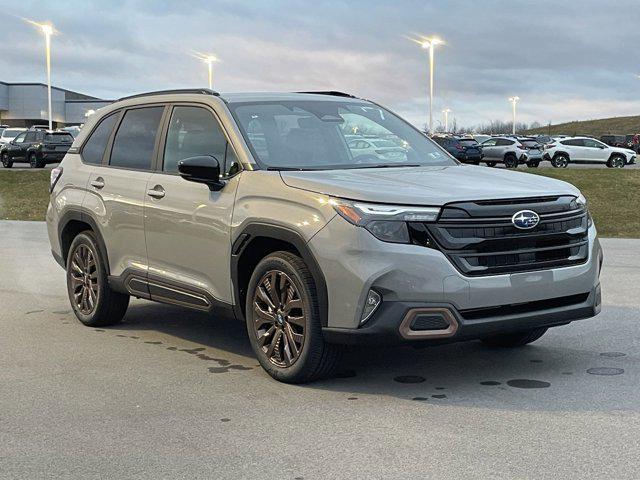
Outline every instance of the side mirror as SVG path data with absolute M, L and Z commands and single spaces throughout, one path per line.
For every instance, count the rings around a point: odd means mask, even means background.
M 218 160 L 212 156 L 197 156 L 187 158 L 180 161 L 178 165 L 178 170 L 181 177 L 186 180 L 198 183 L 202 183 L 207 185 L 211 191 L 219 191 L 224 187 L 225 183 L 220 180 L 220 166 Z

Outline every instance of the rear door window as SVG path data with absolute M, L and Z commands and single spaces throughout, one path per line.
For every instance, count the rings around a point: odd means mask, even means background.
M 85 163 L 94 164 L 101 164 L 106 147 L 112 131 L 119 114 L 116 113 L 104 118 L 93 132 L 88 140 L 85 144 L 82 150 L 82 158 Z
M 157 107 L 149 107 L 137 108 L 126 111 L 115 137 L 109 162 L 110 166 L 140 170 L 150 170 L 152 163 L 158 129 L 165 106 Z
M 52 133 L 44 135 L 44 141 L 54 143 L 73 143 L 73 138 L 71 134 L 65 133 Z

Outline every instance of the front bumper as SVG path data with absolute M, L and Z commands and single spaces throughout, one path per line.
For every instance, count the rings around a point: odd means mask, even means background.
M 595 315 L 595 295 L 578 307 L 568 304 L 547 309 L 534 304 L 534 310 L 511 313 L 502 319 L 507 307 L 469 321 L 464 312 L 538 302 L 546 302 L 552 299 L 592 294 L 598 285 L 602 254 L 594 225 L 590 227 L 588 235 L 589 256 L 587 262 L 577 265 L 534 271 L 476 277 L 464 276 L 441 251 L 416 245 L 396 244 L 381 242 L 363 228 L 355 227 L 337 215 L 307 243 L 325 276 L 328 299 L 328 318 L 324 334 L 333 339 L 351 335 L 364 338 L 379 336 L 378 329 L 393 342 L 398 336 L 398 326 L 410 308 L 439 307 L 449 308 L 460 325 L 454 339 L 487 333 L 496 327 L 503 331 L 513 327 L 521 330 L 530 319 L 534 323 L 543 317 L 551 323 L 558 324 Z M 359 323 L 369 289 L 374 289 L 382 296 L 383 302 L 370 320 L 359 328 Z M 475 330 L 484 324 L 482 332 Z
M 439 344 L 478 339 L 497 334 L 522 331 L 537 328 L 546 328 L 568 324 L 572 321 L 594 317 L 601 311 L 601 293 L 599 284 L 589 292 L 564 298 L 551 299 L 547 302 L 534 302 L 530 304 L 508 305 L 472 311 L 460 311 L 451 304 L 443 303 L 399 302 L 384 302 L 363 327 L 351 329 L 324 327 L 323 332 L 324 339 L 331 343 L 356 345 L 361 344 L 391 345 L 408 344 Z M 427 329 L 423 326 L 414 330 L 416 314 L 434 312 L 447 312 L 448 324 Z

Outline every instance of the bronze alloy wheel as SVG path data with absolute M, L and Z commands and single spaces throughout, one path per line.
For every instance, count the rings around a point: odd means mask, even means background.
M 98 301 L 99 289 L 99 284 L 96 259 L 91 249 L 85 244 L 79 244 L 72 254 L 69 273 L 74 304 L 78 311 L 85 315 L 91 314 L 94 310 Z
M 253 324 L 258 346 L 266 356 L 270 362 L 279 367 L 288 367 L 294 364 L 299 357 L 304 344 L 307 325 L 304 302 L 295 284 L 287 274 L 278 270 L 270 270 L 263 275 L 256 288 L 252 303 L 254 312 Z

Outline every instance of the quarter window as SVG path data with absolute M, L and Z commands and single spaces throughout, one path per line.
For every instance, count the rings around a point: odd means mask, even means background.
M 111 166 L 142 170 L 149 170 L 151 166 L 157 132 L 164 107 L 146 107 L 129 110 L 126 112 L 115 136 L 110 161 Z
M 110 136 L 118 116 L 117 114 L 112 114 L 102 120 L 98 126 L 93 132 L 84 146 L 82 150 L 82 158 L 85 163 L 92 164 L 101 164 L 105 149 Z
M 217 120 L 212 113 L 201 107 L 176 106 L 173 111 L 169 126 L 164 155 L 163 172 L 174 173 L 178 171 L 178 165 L 181 160 L 196 156 L 213 156 L 219 161 L 221 168 L 221 173 L 226 176 L 236 173 L 238 169 L 238 163 L 232 148 L 223 133 Z

